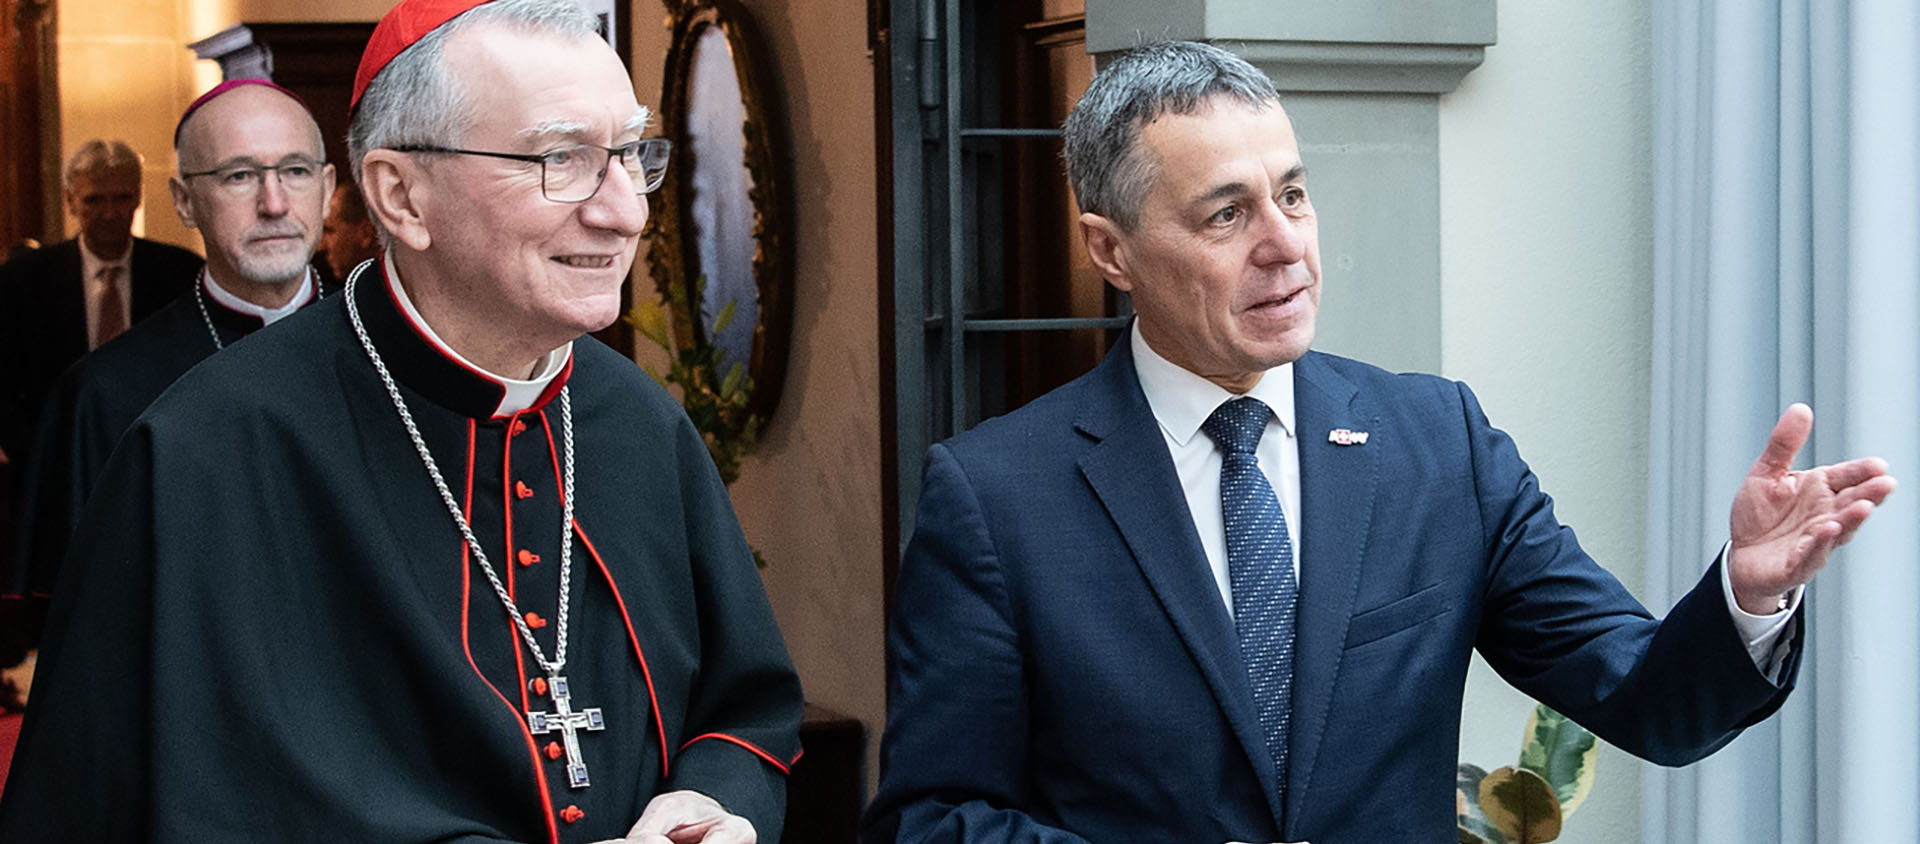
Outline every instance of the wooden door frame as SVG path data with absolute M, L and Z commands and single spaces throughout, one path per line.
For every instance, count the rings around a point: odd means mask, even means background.
M 0 99 L 4 128 L 0 130 L 0 248 L 29 237 L 45 244 L 59 238 L 64 222 L 60 184 L 61 179 L 59 106 L 56 76 L 57 43 L 55 39 L 57 8 L 53 0 L 0 0 L 0 30 L 6 38 L 12 83 Z

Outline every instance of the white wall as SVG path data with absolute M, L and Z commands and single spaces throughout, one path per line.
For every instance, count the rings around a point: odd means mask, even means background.
M 1440 108 L 1443 372 L 1473 386 L 1494 424 L 1510 432 L 1583 546 L 1637 594 L 1643 594 L 1652 280 L 1650 11 L 1648 0 L 1584 4 L 1501 2 L 1498 8 L 1498 43 Z M 1461 758 L 1490 768 L 1514 763 L 1530 704 L 1476 658 L 1465 705 Z M 1602 752 L 1594 795 L 1568 823 L 1562 843 L 1639 842 L 1640 762 L 1609 747 Z

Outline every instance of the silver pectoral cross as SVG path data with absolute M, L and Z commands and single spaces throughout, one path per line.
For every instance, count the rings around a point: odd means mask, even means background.
M 601 709 L 594 707 L 577 712 L 571 711 L 569 691 L 566 678 L 556 675 L 551 677 L 548 685 L 555 712 L 551 713 L 532 711 L 527 712 L 530 733 L 542 736 L 556 730 L 561 732 L 566 756 L 569 786 L 576 789 L 588 787 L 589 781 L 587 769 L 583 761 L 577 734 L 579 730 L 602 731 L 605 727 Z

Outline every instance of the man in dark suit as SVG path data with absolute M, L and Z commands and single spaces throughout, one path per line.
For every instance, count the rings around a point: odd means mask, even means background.
M 40 414 L 59 375 L 81 357 L 190 289 L 203 261 L 188 250 L 131 236 L 132 220 L 141 203 L 141 161 L 123 141 L 94 139 L 82 144 L 67 163 L 63 174 L 65 207 L 79 222 L 79 236 L 0 264 L 0 465 L 0 478 L 0 512 L 10 513 L 17 499 Z M 38 625 L 38 611 L 14 601 L 0 601 L 0 666 L 13 666 L 26 655 L 27 642 Z M 11 548 L 10 525 L 0 525 L 0 548 Z
M 868 816 L 863 841 L 1304 841 L 1340 844 L 1452 840 L 1459 709 L 1470 653 L 1477 648 L 1507 680 L 1631 752 L 1667 765 L 1696 761 L 1781 705 L 1797 666 L 1799 589 L 1895 486 L 1877 458 L 1790 473 L 1812 421 L 1804 405 L 1789 409 L 1734 502 L 1731 541 L 1695 590 L 1659 621 L 1578 547 L 1507 436 L 1490 425 L 1465 385 L 1308 351 L 1321 287 L 1315 218 L 1298 146 L 1271 82 L 1245 62 L 1206 44 L 1170 43 L 1143 47 L 1103 69 L 1068 120 L 1065 147 L 1090 257 L 1111 284 L 1130 293 L 1139 317 L 1097 370 L 1023 408 L 930 449 L 915 532 L 902 562 L 890 638 L 890 700 L 880 788 Z
M 141 161 L 124 142 L 95 139 L 82 144 L 65 166 L 64 203 L 81 225 L 78 237 L 36 251 L 0 266 L 0 447 L 15 464 L 23 458 L 47 392 L 56 377 L 81 356 L 190 289 L 203 260 L 188 250 L 131 236 L 132 220 L 141 203 Z

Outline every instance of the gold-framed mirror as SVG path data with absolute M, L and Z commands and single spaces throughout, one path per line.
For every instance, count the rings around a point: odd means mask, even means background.
M 747 388 L 742 413 L 721 414 L 725 433 L 737 435 L 771 416 L 782 392 L 791 329 L 792 243 L 781 116 L 767 82 L 757 35 L 745 8 L 732 0 L 697 0 L 673 8 L 662 99 L 662 134 L 673 141 L 673 159 L 651 219 L 650 273 L 672 318 L 674 350 L 713 349 L 711 385 L 725 385 L 737 365 Z

